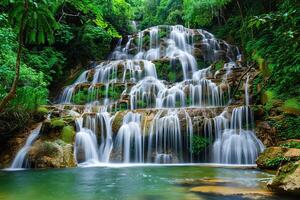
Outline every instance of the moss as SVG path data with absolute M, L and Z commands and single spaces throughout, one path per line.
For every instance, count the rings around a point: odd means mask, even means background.
M 280 146 L 288 148 L 295 148 L 300 149 L 300 142 L 294 141 L 288 141 L 290 142 L 286 142 L 280 145 Z
M 282 107 L 282 109 L 285 113 L 297 115 L 300 115 L 300 104 L 298 99 L 294 98 L 290 99 L 289 99 L 285 101 Z
M 87 101 L 88 95 L 84 92 L 86 91 L 80 91 L 76 93 L 73 97 L 73 102 L 76 104 L 85 104 Z
M 174 72 L 169 72 L 168 75 L 168 80 L 171 82 L 175 82 L 176 80 L 176 73 Z
M 286 164 L 281 167 L 274 178 L 273 177 L 272 183 L 273 188 L 275 186 L 281 185 L 282 181 L 290 174 L 291 174 L 296 170 L 299 165 L 298 163 L 296 163 L 290 162 Z
M 55 118 L 51 120 L 50 124 L 52 128 L 61 128 L 65 126 L 65 121 L 63 119 L 59 118 Z
M 223 68 L 225 63 L 223 60 L 221 60 L 219 61 L 214 64 L 215 70 L 219 70 Z
M 282 163 L 285 163 L 289 161 L 289 158 L 284 158 L 286 157 L 278 156 L 280 157 L 271 158 L 266 160 L 266 164 L 267 168 L 273 169 L 277 169 L 278 167 L 282 165 Z
M 66 126 L 62 129 L 61 138 L 62 140 L 67 143 L 72 143 L 76 132 L 75 131 L 74 127 L 72 126 Z
M 192 148 L 191 150 L 193 154 L 198 154 L 202 152 L 209 144 L 210 143 L 209 140 L 201 136 L 195 135 L 193 135 L 192 140 Z
M 44 115 L 48 114 L 49 110 L 45 107 L 43 106 L 41 106 L 37 108 L 37 112 L 43 114 Z
M 54 142 L 49 141 L 45 141 L 40 148 L 40 150 L 39 154 L 41 154 L 45 156 L 48 156 L 53 157 L 57 155 L 59 150 L 58 149 L 57 144 Z
M 263 95 L 262 100 L 263 105 L 264 103 L 264 108 L 268 111 L 272 108 L 276 99 L 276 96 L 275 92 L 274 92 L 270 90 L 266 91 Z
M 284 156 L 285 152 L 289 149 L 281 147 L 280 147 L 272 147 L 265 149 L 265 151 L 259 155 L 259 156 L 256 161 L 257 164 L 259 168 L 264 169 L 276 169 L 279 167 L 280 167 L 282 161 L 284 161 L 285 163 Z

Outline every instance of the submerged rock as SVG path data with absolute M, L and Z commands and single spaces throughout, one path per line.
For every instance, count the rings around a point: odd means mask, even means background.
M 272 192 L 266 190 L 255 188 L 243 188 L 235 187 L 217 186 L 199 186 L 191 189 L 190 191 L 193 192 L 208 194 L 222 195 L 227 196 L 245 196 L 250 195 L 253 197 L 254 195 L 265 196 L 271 196 L 272 194 Z

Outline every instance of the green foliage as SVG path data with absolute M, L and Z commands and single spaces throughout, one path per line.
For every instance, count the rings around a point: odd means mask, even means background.
M 219 60 L 221 61 L 216 62 L 214 66 L 215 68 L 215 70 L 219 70 L 223 68 L 225 63 L 223 60 Z
M 13 101 L 10 102 L 9 106 L 22 109 L 33 109 L 37 107 L 37 105 L 45 104 L 47 101 L 48 92 L 47 87 L 49 83 L 45 78 L 45 74 L 43 72 L 39 72 L 31 67 L 30 64 L 36 63 L 33 61 L 29 64 L 25 63 L 21 64 L 20 69 L 20 79 L 18 85 L 16 97 Z M 0 99 L 4 98 L 4 97 L 8 92 L 14 79 L 15 71 L 16 50 L 17 46 L 16 35 L 10 27 L 7 19 L 7 15 L 1 15 L 0 23 L 4 25 L 0 29 L 0 40 L 2 41 L 0 44 Z M 43 57 L 40 54 L 39 58 Z M 35 64 L 38 65 L 38 63 Z
M 269 90 L 265 92 L 263 96 L 263 101 L 262 99 L 263 104 L 265 104 L 264 108 L 266 108 L 264 109 L 268 111 L 273 107 L 275 100 L 276 102 L 276 94 L 272 91 Z
M 73 100 L 72 100 L 74 103 L 75 104 L 81 105 L 86 103 L 88 98 L 88 97 L 87 93 L 83 91 L 81 91 L 77 92 L 73 97 Z
M 286 100 L 283 105 L 282 108 L 283 111 L 290 114 L 300 115 L 300 105 L 299 98 L 292 98 L 287 100 Z
M 277 137 L 282 140 L 293 139 L 299 139 L 300 137 L 300 116 L 298 116 L 284 115 L 283 119 L 279 120 L 273 119 L 269 122 L 277 129 Z
M 209 144 L 210 143 L 209 140 L 201 136 L 193 135 L 192 140 L 192 153 L 197 154 L 202 152 Z
M 247 29 L 253 30 L 255 33 L 251 39 L 250 37 L 246 49 L 249 51 L 255 52 L 267 63 L 273 63 L 267 66 L 272 73 L 269 82 L 268 87 L 272 88 L 283 99 L 300 95 L 300 87 L 294 88 L 295 85 L 299 84 L 298 78 L 300 74 L 300 54 L 298 50 L 300 46 L 299 41 L 299 35 L 300 37 L 299 29 L 300 19 L 299 15 L 300 13 L 299 9 L 300 7 L 299 3 L 294 0 L 285 0 L 280 5 L 278 11 L 262 14 L 249 19 Z
M 179 24 L 183 24 L 182 12 L 183 10 L 183 1 L 181 0 L 164 0 L 158 1 L 150 0 L 146 0 L 144 1 L 143 12 L 143 19 L 141 23 L 141 28 L 143 29 L 148 27 L 157 25 L 162 24 L 173 24 L 171 25 Z
M 74 127 L 72 126 L 65 126 L 62 130 L 62 136 L 61 136 L 63 141 L 67 143 L 72 143 L 76 132 L 75 131 Z
M 49 111 L 46 107 L 42 106 L 41 106 L 37 108 L 37 112 L 42 114 L 45 115 L 49 113 Z
M 288 158 L 282 157 L 274 157 L 276 158 L 268 159 L 266 163 L 266 164 L 268 168 L 276 169 L 282 165 L 284 163 L 288 162 L 289 160 Z
M 188 26 L 197 27 L 210 24 L 214 17 L 218 16 L 219 12 L 218 11 L 232 0 L 183 0 L 183 4 L 184 16 L 185 22 Z
M 63 119 L 57 118 L 55 118 L 51 120 L 50 124 L 52 128 L 61 128 L 65 126 L 65 121 Z
M 290 141 L 292 142 L 288 142 L 281 145 L 279 146 L 290 148 L 295 148 L 300 149 L 300 142 L 294 141 Z
M 15 1 L 11 1 L 10 8 L 11 6 L 11 10 L 9 13 L 9 17 L 11 22 L 13 26 L 20 27 L 22 17 L 24 17 L 24 23 L 25 43 L 33 43 L 42 44 L 46 42 L 46 41 L 51 44 L 54 43 L 55 38 L 54 37 L 54 31 L 58 26 L 58 25 L 54 17 L 54 14 L 57 8 L 58 2 L 57 0 L 53 1 L 47 0 L 33 0 L 27 1 L 28 7 L 27 12 L 25 11 L 24 4 L 24 0 L 17 0 Z
M 174 72 L 169 72 L 168 75 L 168 80 L 171 82 L 175 82 L 176 80 L 176 73 Z

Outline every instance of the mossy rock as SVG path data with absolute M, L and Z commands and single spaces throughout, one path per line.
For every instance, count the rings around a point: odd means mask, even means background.
M 35 111 L 33 115 L 33 119 L 38 122 L 43 121 L 45 119 L 46 119 L 47 114 L 48 116 L 49 111 L 46 107 L 42 106 L 41 106 L 39 107 L 38 107 L 36 111 Z
M 275 192 L 280 193 L 284 193 L 297 196 L 300 195 L 300 161 L 296 161 L 298 162 L 290 162 L 282 166 L 278 171 L 275 177 L 267 184 L 268 188 Z
M 65 122 L 62 118 L 55 118 L 51 120 L 50 123 L 51 127 L 54 128 L 60 128 L 64 127 L 66 123 Z
M 64 142 L 68 143 L 72 143 L 74 140 L 74 139 L 76 132 L 73 126 L 67 125 L 69 126 L 65 126 L 62 130 L 61 134 L 61 138 Z
M 277 169 L 280 167 L 281 163 L 285 161 L 285 157 L 284 156 L 285 152 L 287 152 L 288 148 L 280 147 L 270 147 L 266 149 L 265 150 L 263 153 L 260 154 L 256 161 L 257 165 L 260 169 Z
M 73 167 L 76 165 L 73 154 L 73 146 L 70 144 L 68 144 L 63 141 L 58 139 L 59 140 L 51 141 L 44 141 L 40 140 L 36 141 L 28 153 L 28 161 L 31 168 L 56 168 Z
M 117 133 L 119 129 L 122 125 L 123 121 L 123 117 L 126 115 L 127 111 L 119 111 L 121 112 L 117 112 L 114 118 L 112 125 L 112 129 L 113 133 Z
M 300 114 L 300 104 L 299 100 L 294 98 L 295 99 L 289 99 L 285 101 L 281 108 L 282 111 L 288 114 L 296 115 L 299 116 Z
M 41 106 L 37 108 L 37 112 L 42 114 L 46 115 L 50 112 L 49 111 L 46 107 L 42 106 Z

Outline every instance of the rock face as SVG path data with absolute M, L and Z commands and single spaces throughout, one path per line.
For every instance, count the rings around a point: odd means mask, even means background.
M 273 181 L 269 182 L 267 186 L 272 190 L 276 192 L 283 193 L 287 193 L 293 195 L 300 195 L 300 161 L 298 161 L 294 163 L 292 162 L 282 166 L 278 171 L 276 175 L 272 180 Z
M 256 128 L 256 133 L 259 138 L 260 138 L 264 145 L 268 146 L 272 146 L 276 144 L 276 131 L 274 127 L 271 127 L 269 123 L 265 121 L 257 121 Z M 255 113 L 255 118 L 257 115 L 257 113 Z
M 283 160 L 284 162 L 284 155 L 288 150 L 288 148 L 280 147 L 270 147 L 266 149 L 265 150 L 261 155 L 260 153 L 260 155 L 256 161 L 257 165 L 260 169 L 277 169 L 280 165 Z
M 28 159 L 29 165 L 33 168 L 56 168 L 71 167 L 75 167 L 76 165 L 74 160 L 73 151 L 73 145 L 65 143 L 65 142 L 61 140 L 49 141 L 44 141 L 39 140 L 34 144 L 28 153 Z
M 280 146 L 272 147 L 267 148 L 258 158 L 256 162 L 260 169 L 267 169 L 278 170 L 275 176 L 268 184 L 268 188 L 275 192 L 280 193 L 287 193 L 293 195 L 300 195 L 300 148 L 287 148 L 290 147 L 296 147 L 300 144 L 296 144 L 300 141 L 285 141 L 280 143 L 279 142 Z

